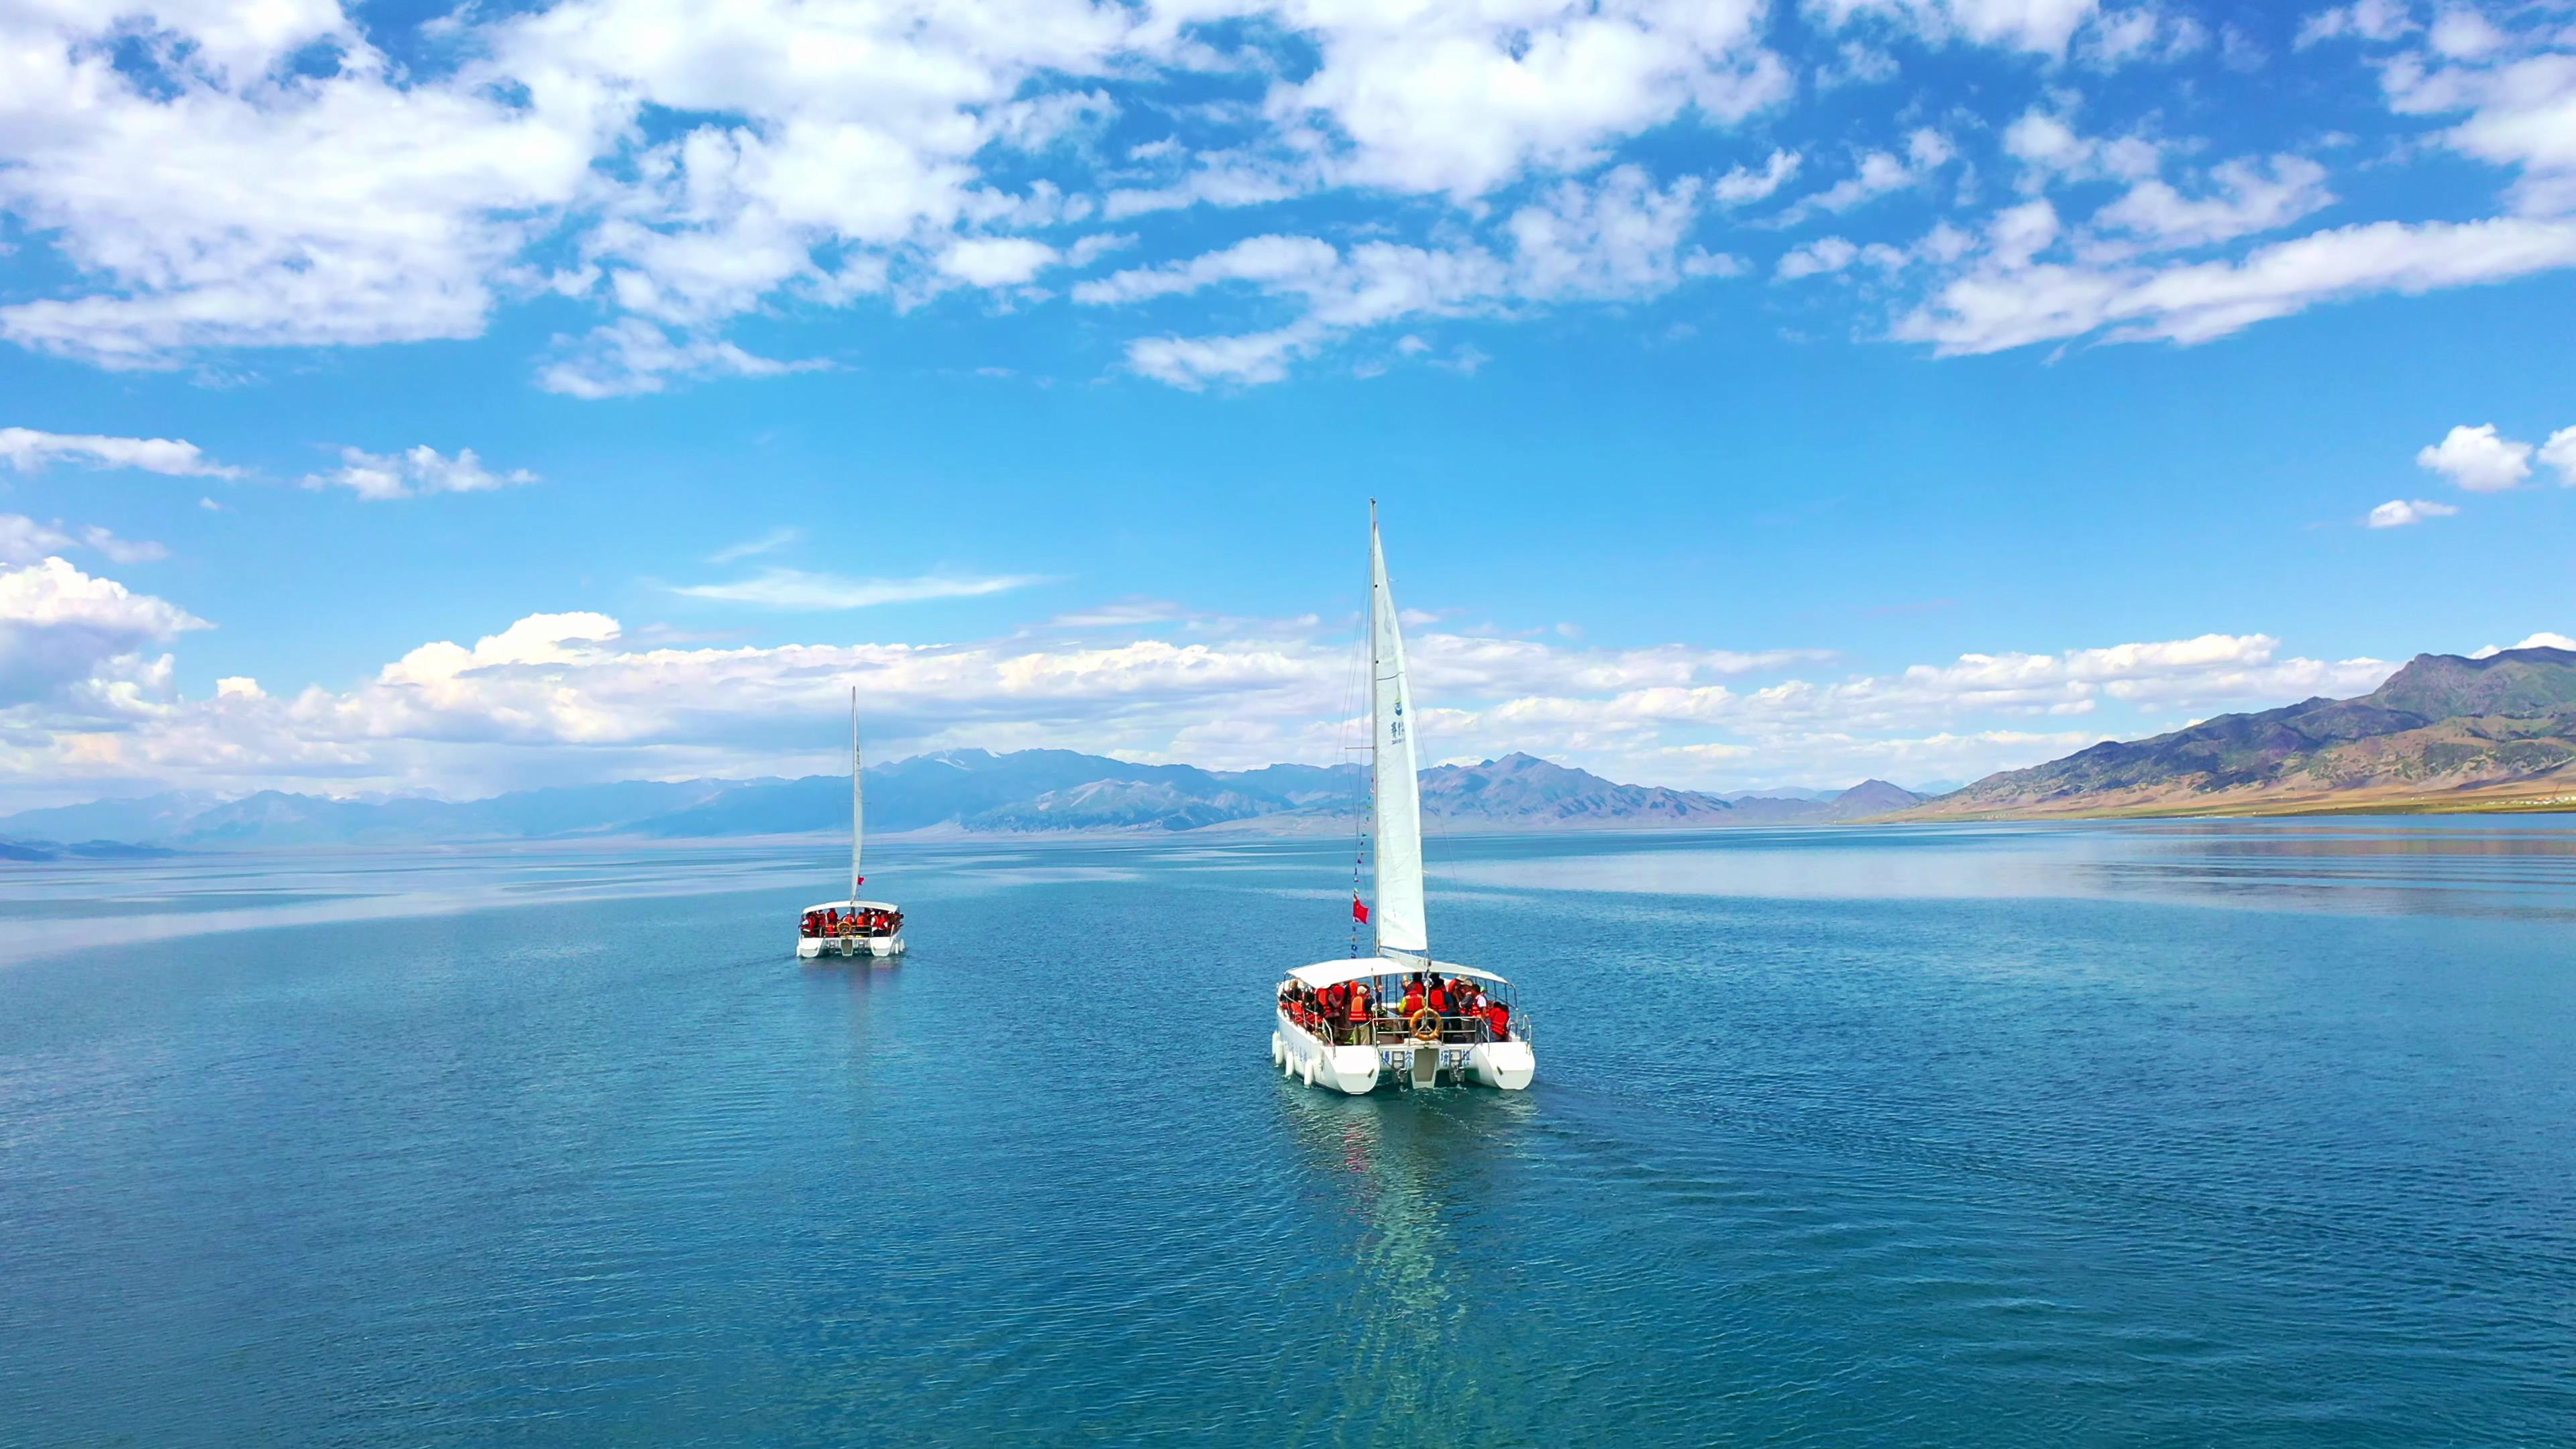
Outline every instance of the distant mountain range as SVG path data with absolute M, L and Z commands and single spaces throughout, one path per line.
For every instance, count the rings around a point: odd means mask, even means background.
M 1711 828 L 1895 820 L 2576 807 L 2576 651 L 2531 647 L 2480 658 L 2422 654 L 2368 695 L 2223 716 L 2144 741 L 2103 743 L 2045 765 L 1997 774 L 1934 798 L 1874 779 L 1844 791 L 1698 792 L 1624 784 L 1522 754 L 1422 772 L 1426 815 L 1455 831 Z M 99 858 L 189 850 L 630 838 L 680 839 L 842 833 L 849 819 L 847 776 L 625 783 L 532 790 L 463 803 L 426 799 L 350 800 L 268 791 L 236 799 L 182 792 L 0 816 L 0 861 Z M 1236 772 L 1133 763 L 1070 751 L 1033 750 L 997 755 L 970 748 L 879 764 L 866 772 L 870 835 L 1158 832 L 1325 833 L 1353 829 L 1364 783 L 1358 768 L 1281 765 Z
M 847 776 L 636 783 L 533 790 L 462 803 L 422 799 L 359 801 L 268 791 L 236 799 L 178 793 L 24 812 L 0 818 L 0 839 L 30 858 L 141 847 L 188 850 L 418 844 L 623 837 L 686 839 L 843 832 L 850 816 Z M 870 766 L 866 787 L 869 833 L 1170 832 L 1221 828 L 1250 833 L 1322 833 L 1353 828 L 1365 783 L 1357 768 L 1280 765 L 1240 772 L 1139 764 L 1068 751 L 1034 750 L 998 755 L 970 748 Z M 1726 798 L 1694 792 L 1621 784 L 1520 753 L 1472 766 L 1441 766 L 1421 775 L 1426 815 L 1447 828 L 1476 831 L 1719 827 L 1842 821 L 1908 808 L 1924 797 L 1875 779 L 1844 792 Z M 80 848 L 51 845 L 71 838 L 93 842 Z
M 2420 654 L 2370 694 L 2347 700 L 2316 698 L 2265 712 L 2220 716 L 2172 733 L 2134 742 L 2105 742 L 2046 765 L 1994 775 L 1904 812 L 1903 819 L 2547 808 L 2576 807 L 2576 652 L 2536 646 L 2479 658 Z

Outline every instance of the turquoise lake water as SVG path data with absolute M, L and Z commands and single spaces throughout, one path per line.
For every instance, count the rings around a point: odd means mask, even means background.
M 834 893 L 834 846 L 205 858 L 0 872 L 0 1441 L 10 1445 L 1624 1444 L 2405 1445 L 2576 1443 L 2576 822 L 2520 820 L 1775 832 L 1433 842 L 1431 927 L 1439 954 L 1511 975 L 1535 1011 L 1536 1087 L 1343 1098 L 1285 1083 L 1268 1063 L 1269 988 L 1284 968 L 1347 952 L 1348 843 L 886 844 L 869 880 L 908 908 L 912 953 L 898 964 L 801 966 L 789 959 L 796 908 Z

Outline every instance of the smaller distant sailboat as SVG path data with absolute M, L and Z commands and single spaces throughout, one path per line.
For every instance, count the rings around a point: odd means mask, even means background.
M 797 953 L 799 959 L 811 960 L 833 955 L 849 958 L 866 955 L 882 959 L 900 955 L 906 950 L 902 912 L 891 903 L 860 898 L 864 830 L 862 761 L 858 720 L 858 692 L 854 686 L 851 693 L 852 849 L 849 898 L 806 907 L 801 916 Z

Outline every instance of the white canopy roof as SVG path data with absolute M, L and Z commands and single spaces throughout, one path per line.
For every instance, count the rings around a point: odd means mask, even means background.
M 1509 985 L 1506 979 L 1494 974 L 1446 962 L 1423 963 L 1416 960 L 1400 960 L 1384 957 L 1365 957 L 1331 961 L 1298 968 L 1289 973 L 1291 978 L 1315 990 L 1379 975 L 1409 976 L 1428 969 L 1445 977 L 1463 977 Z
M 895 911 L 899 908 L 890 903 L 866 900 L 836 900 L 809 906 L 803 909 L 808 912 L 816 912 L 832 910 L 868 910 Z

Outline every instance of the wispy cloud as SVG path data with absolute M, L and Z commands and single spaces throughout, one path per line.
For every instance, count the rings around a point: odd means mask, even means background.
M 1050 619 L 1045 627 L 1065 629 L 1108 629 L 1137 628 L 1180 621 L 1189 616 L 1177 603 L 1143 598 L 1130 598 L 1086 609 L 1060 614 Z
M 2457 507 L 2430 500 L 2394 499 L 2374 507 L 2363 521 L 2370 529 L 2385 529 L 2409 526 L 2435 518 L 2454 516 L 2460 511 Z
M 213 462 L 196 445 L 183 440 L 52 433 L 20 427 L 0 427 L 0 460 L 20 472 L 36 472 L 57 461 L 69 461 L 102 468 L 129 468 L 172 476 L 239 477 L 242 470 Z
M 803 529 L 792 527 L 780 527 L 752 539 L 723 548 L 710 555 L 707 561 L 712 564 L 720 565 L 771 552 L 801 541 L 805 537 Z
M 674 587 L 673 592 L 689 597 L 793 611 L 833 611 L 930 600 L 988 596 L 1048 581 L 1039 575 L 960 576 L 928 575 L 907 579 L 858 579 L 775 567 L 742 581 Z
M 87 548 L 120 565 L 156 561 L 169 557 L 168 548 L 155 541 L 122 539 L 106 528 L 94 525 L 71 529 L 59 523 L 49 525 L 23 515 L 0 514 L 0 563 L 32 563 L 41 558 L 77 548 Z

